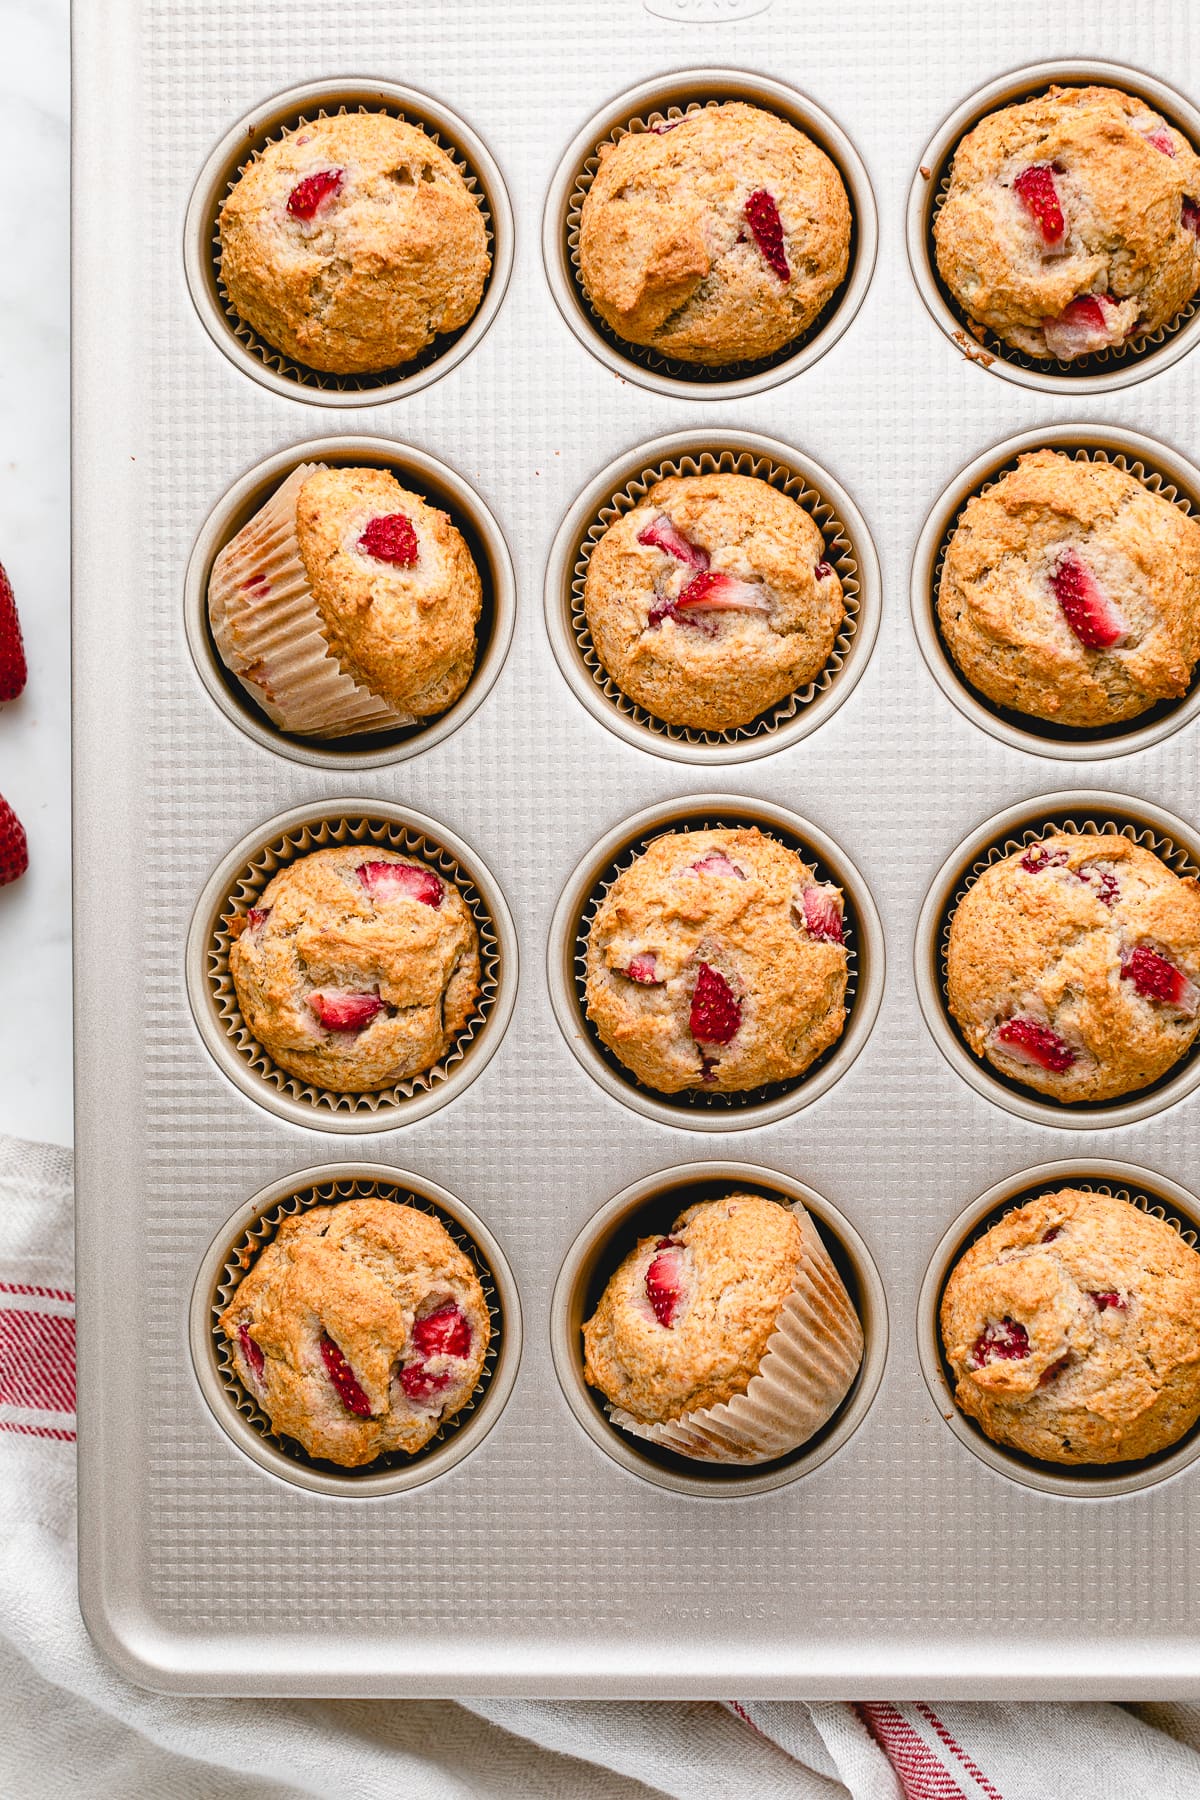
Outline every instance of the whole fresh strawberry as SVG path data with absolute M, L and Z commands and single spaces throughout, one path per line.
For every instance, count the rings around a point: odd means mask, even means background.
M 24 829 L 6 800 L 0 795 L 0 887 L 15 880 L 28 869 L 28 851 L 26 835 Z
M 0 564 L 0 702 L 14 699 L 23 691 L 27 678 L 27 667 L 21 631 L 10 580 Z

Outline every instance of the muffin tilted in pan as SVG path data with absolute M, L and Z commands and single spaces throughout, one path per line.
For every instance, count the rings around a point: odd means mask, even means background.
M 1145 338 L 1172 322 L 1200 287 L 1200 159 L 1184 135 L 1134 96 L 1107 87 L 1050 88 L 1044 95 L 990 113 L 961 141 L 953 159 L 950 188 L 934 224 L 938 272 L 970 319 L 1010 346 L 1035 358 L 1068 362 Z
M 230 971 L 245 1024 L 274 1061 L 293 1076 L 334 1092 L 361 1093 L 381 1089 L 429 1070 L 440 1061 L 473 1013 L 479 992 L 480 964 L 477 928 L 460 891 L 424 863 L 385 848 L 350 844 L 314 851 L 277 872 L 254 906 L 230 922 L 238 930 L 229 954 Z
M 1175 1444 L 1200 1418 L 1200 1257 L 1171 1224 L 1114 1195 L 1065 1187 L 1018 1207 L 964 1252 L 949 1277 L 941 1303 L 940 1324 L 944 1351 L 953 1373 L 955 1401 L 993 1440 L 1045 1461 L 1064 1464 L 1100 1464 L 1143 1459 Z
M 687 363 L 721 367 L 775 354 L 809 328 L 840 286 L 848 266 L 852 216 L 842 179 L 830 158 L 800 130 L 774 114 L 739 101 L 702 109 L 600 146 L 598 170 L 581 209 L 579 265 L 585 292 L 607 325 L 622 339 Z
M 837 1270 L 802 1205 L 787 1206 L 758 1194 L 738 1192 L 684 1209 L 666 1236 L 641 1238 L 616 1269 L 583 1330 L 586 1380 L 604 1395 L 613 1424 L 669 1450 L 697 1459 L 741 1463 L 769 1461 L 802 1445 L 829 1419 L 846 1396 L 861 1361 L 863 1341 L 859 1320 Z
M 589 556 L 584 595 L 586 616 L 596 650 L 608 674 L 625 695 L 668 724 L 717 731 L 744 725 L 814 679 L 826 664 L 845 615 L 841 583 L 826 554 L 821 531 L 804 507 L 762 479 L 733 473 L 664 478 L 652 487 L 643 502 L 610 524 Z
M 208 610 L 214 642 L 226 667 L 282 731 L 325 739 L 410 726 L 445 711 L 464 691 L 475 666 L 482 583 L 469 547 L 449 516 L 400 484 L 388 470 L 301 464 L 218 555 L 209 580 Z
M 417 1452 L 469 1401 L 482 1373 L 491 1333 L 489 1312 L 475 1267 L 438 1220 L 417 1208 L 374 1196 L 314 1207 L 283 1221 L 240 1282 L 219 1319 L 241 1381 L 279 1436 L 296 1441 L 310 1456 L 358 1468 L 391 1451 Z
M 841 889 L 822 881 L 801 855 L 754 827 L 673 832 L 654 840 L 611 884 L 597 909 L 587 937 L 587 1014 L 604 1044 L 644 1085 L 663 1093 L 740 1091 L 798 1077 L 839 1038 L 844 1026 L 847 965 Z
M 1166 1074 L 1191 1046 L 1200 1028 L 1200 892 L 1194 879 L 1178 877 L 1154 852 L 1116 833 L 1052 833 L 988 866 L 966 891 L 951 920 L 947 958 L 947 988 L 950 1010 L 970 1048 L 1002 1074 L 1064 1103 L 1111 1100 L 1143 1089 Z
M 339 375 L 378 373 L 411 362 L 439 336 L 465 327 L 479 306 L 490 267 L 485 223 L 478 203 L 452 159 L 420 128 L 381 112 L 356 112 L 305 121 L 269 145 L 242 172 L 222 206 L 219 219 L 221 277 L 233 308 L 267 343 L 304 366 Z
M 1016 467 L 966 504 L 948 544 L 937 599 L 938 622 L 949 652 L 966 680 L 995 704 L 1067 727 L 1104 727 L 1135 717 L 1158 703 L 1187 693 L 1200 652 L 1200 522 L 1118 465 L 1044 449 L 1022 456 Z

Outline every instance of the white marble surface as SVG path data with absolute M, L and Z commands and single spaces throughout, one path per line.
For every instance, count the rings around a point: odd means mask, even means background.
M 0 167 L 4 170 L 5 252 L 0 258 L 0 555 L 17 595 L 31 671 L 25 695 L 0 709 L 0 789 L 24 822 L 30 842 L 30 872 L 20 881 L 0 890 L 0 1131 L 69 1144 L 72 1132 L 71 1087 L 69 704 L 68 39 L 68 0 L 0 0 Z

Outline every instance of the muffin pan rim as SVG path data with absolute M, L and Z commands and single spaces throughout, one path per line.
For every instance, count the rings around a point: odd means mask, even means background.
M 1175 1180 L 1157 1171 L 1112 1157 L 1062 1158 L 1024 1168 L 997 1181 L 956 1216 L 936 1243 L 922 1278 L 915 1311 L 916 1351 L 921 1372 L 938 1413 L 957 1439 L 998 1476 L 1038 1492 L 1085 1503 L 1127 1498 L 1178 1477 L 1200 1457 L 1200 1422 L 1155 1457 L 1143 1460 L 1132 1473 L 1120 1474 L 1121 1464 L 1058 1465 L 1032 1458 L 993 1441 L 956 1405 L 943 1354 L 939 1318 L 942 1293 L 960 1256 L 979 1236 L 986 1220 L 996 1223 L 1035 1188 L 1046 1192 L 1078 1182 L 1125 1191 L 1168 1204 L 1189 1228 L 1200 1233 L 1200 1200 Z M 1111 1475 L 1086 1473 L 1098 1469 L 1114 1469 Z
M 346 75 L 289 86 L 247 111 L 223 132 L 205 158 L 195 178 L 186 207 L 182 250 L 186 287 L 196 314 L 211 340 L 235 368 L 275 394 L 310 405 L 363 408 L 390 404 L 422 390 L 463 362 L 485 336 L 502 306 L 513 268 L 515 249 L 514 215 L 503 173 L 486 143 L 456 111 L 422 90 L 384 79 Z M 372 387 L 310 387 L 269 367 L 240 342 L 213 288 L 213 231 L 223 197 L 234 172 L 250 159 L 239 154 L 263 135 L 262 120 L 277 128 L 314 106 L 346 104 L 347 100 L 376 100 L 418 126 L 431 125 L 480 181 L 491 222 L 491 266 L 476 313 L 441 351 L 437 351 L 411 375 Z
M 1100 59 L 1054 58 L 1014 68 L 973 90 L 942 121 L 920 155 L 909 189 L 905 217 L 905 238 L 910 272 L 926 309 L 941 332 L 962 356 L 1007 381 L 1048 394 L 1085 398 L 1129 387 L 1171 366 L 1200 340 L 1200 290 L 1192 297 L 1192 314 L 1174 329 L 1171 321 L 1159 329 L 1170 334 L 1161 342 L 1133 355 L 1109 372 L 1079 375 L 1032 368 L 1008 359 L 1011 347 L 980 346 L 942 292 L 933 259 L 932 224 L 939 173 L 949 162 L 960 139 L 986 115 L 1050 85 L 1109 85 L 1141 96 L 1171 120 L 1185 121 L 1185 133 L 1200 152 L 1200 111 L 1185 95 L 1159 78 L 1129 64 Z
M 910 613 L 917 642 L 927 669 L 942 692 L 965 718 L 1000 742 L 1031 755 L 1078 764 L 1101 761 L 1150 749 L 1200 718 L 1200 663 L 1186 692 L 1155 720 L 1139 727 L 1135 718 L 1113 728 L 1109 735 L 1086 740 L 1054 739 L 1040 735 L 1040 722 L 1030 714 L 1028 726 L 1016 722 L 1021 715 L 999 708 L 975 691 L 954 662 L 937 624 L 935 575 L 941 549 L 967 502 L 1019 456 L 1041 448 L 1111 450 L 1166 476 L 1194 503 L 1188 510 L 1200 524 L 1200 469 L 1178 450 L 1139 431 L 1104 421 L 1057 422 L 1009 436 L 977 455 L 946 482 L 925 517 L 912 556 L 909 589 Z
M 613 96 L 587 120 L 565 147 L 546 192 L 542 218 L 541 245 L 544 273 L 559 313 L 577 340 L 615 375 L 666 396 L 702 402 L 749 397 L 787 381 L 813 365 L 843 336 L 857 316 L 872 280 L 878 256 L 878 215 L 868 168 L 850 135 L 825 109 L 799 89 L 768 76 L 728 66 L 697 66 L 651 77 Z M 676 377 L 648 367 L 636 359 L 637 345 L 625 354 L 609 344 L 590 315 L 574 275 L 566 236 L 571 199 L 586 160 L 613 131 L 649 110 L 679 102 L 681 96 L 707 97 L 741 99 L 778 114 L 808 133 L 834 162 L 849 198 L 854 234 L 854 262 L 840 291 L 804 335 L 806 341 L 789 356 L 786 345 L 766 369 L 745 376 L 719 379 Z
M 705 1501 L 742 1501 L 773 1492 L 815 1471 L 850 1440 L 867 1418 L 878 1395 L 887 1360 L 890 1324 L 885 1287 L 870 1249 L 846 1214 L 800 1178 L 756 1162 L 722 1158 L 672 1165 L 631 1182 L 592 1214 L 573 1238 L 555 1278 L 550 1305 L 550 1343 L 557 1385 L 577 1423 L 596 1446 L 634 1477 L 686 1497 Z M 859 1292 L 855 1308 L 864 1332 L 863 1358 L 851 1388 L 810 1452 L 805 1445 L 756 1475 L 753 1466 L 718 1475 L 691 1474 L 674 1465 L 685 1460 L 679 1457 L 666 1466 L 605 1417 L 583 1377 L 574 1299 L 618 1230 L 633 1223 L 639 1213 L 674 1190 L 693 1185 L 717 1181 L 734 1191 L 738 1184 L 801 1203 L 838 1243 L 851 1265 Z
M 211 505 L 188 554 L 183 583 L 184 629 L 194 669 L 210 700 L 233 726 L 264 750 L 310 768 L 335 771 L 380 768 L 405 761 L 437 746 L 469 721 L 493 691 L 510 652 L 516 625 L 517 587 L 513 558 L 503 531 L 490 507 L 462 475 L 433 455 L 401 440 L 364 434 L 338 434 L 290 444 L 243 471 Z M 384 465 L 402 482 L 411 474 L 449 496 L 453 504 L 452 522 L 465 521 L 484 547 L 487 560 L 492 614 L 491 629 L 462 694 L 446 711 L 382 747 L 333 749 L 334 744 L 353 746 L 354 737 L 330 740 L 289 736 L 261 715 L 219 656 L 208 622 L 208 584 L 215 558 L 241 527 L 230 529 L 231 522 L 256 498 L 263 503 L 301 463 L 328 461 L 334 466 L 353 466 L 357 456 L 372 466 Z

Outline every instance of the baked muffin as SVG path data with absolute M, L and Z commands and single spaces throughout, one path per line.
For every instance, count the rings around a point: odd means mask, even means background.
M 301 736 L 346 736 L 410 725 L 442 713 L 461 696 L 474 670 L 483 587 L 469 547 L 449 516 L 406 488 L 386 469 L 301 465 L 218 555 L 210 578 L 208 608 L 214 641 L 225 665 L 279 728 Z
M 238 177 L 219 212 L 220 273 L 232 307 L 267 343 L 302 365 L 334 374 L 377 374 L 411 362 L 439 336 L 465 327 L 479 306 L 490 267 L 486 228 L 479 204 L 451 158 L 420 128 L 383 113 L 357 111 L 304 122 L 264 148 Z
M 845 612 L 841 584 L 829 561 L 820 530 L 802 506 L 765 481 L 734 473 L 663 479 L 652 488 L 643 503 L 614 521 L 591 551 L 584 591 L 585 614 L 600 661 L 621 691 L 658 718 L 676 725 L 719 731 L 743 725 L 814 679 L 826 665 Z
M 972 884 L 955 910 L 949 933 L 946 979 L 950 1010 L 970 1048 L 1003 1074 L 1061 1102 L 1105 1101 L 1136 1092 L 1164 1076 L 1190 1047 L 1200 1027 L 1200 890 L 1195 880 L 1180 878 L 1153 852 L 1117 833 L 1050 833 L 1043 839 L 992 864 Z
M 219 1320 L 241 1381 L 279 1436 L 297 1441 L 310 1456 L 358 1468 L 392 1451 L 417 1452 L 468 1402 L 481 1376 L 491 1333 L 489 1312 L 475 1267 L 437 1219 L 417 1208 L 374 1196 L 310 1208 L 284 1220 L 239 1283 Z
M 1065 1187 L 1015 1209 L 966 1251 L 953 1269 L 941 1302 L 942 1343 L 955 1378 L 955 1403 L 994 1440 L 1042 1460 L 1065 1464 L 1128 1462 L 1154 1455 L 1178 1441 L 1200 1417 L 1200 1257 L 1169 1224 L 1114 1196 Z
M 989 113 L 960 143 L 953 159 L 949 191 L 934 224 L 938 271 L 955 299 L 975 323 L 1029 356 L 1067 362 L 1150 335 L 1173 320 L 1200 286 L 1200 160 L 1186 138 L 1138 99 L 1113 88 L 1050 88 L 1045 95 Z
M 806 135 L 778 116 L 740 101 L 701 109 L 672 122 L 601 145 L 597 172 L 582 207 L 578 252 L 582 283 L 596 311 L 620 338 L 684 362 L 717 366 L 764 358 L 793 341 L 815 321 L 846 276 L 852 219 L 846 191 L 834 163 Z
M 965 679 L 994 703 L 1040 719 L 1075 727 L 1102 727 L 1135 717 L 1162 701 L 1186 694 L 1200 651 L 1200 522 L 1110 462 L 1076 459 L 1062 452 L 1040 450 L 1022 457 L 1016 467 L 966 504 L 948 546 L 937 601 L 938 619 L 947 648 Z
M 228 921 L 235 936 L 228 958 L 241 1014 L 249 1030 L 278 1065 L 301 1080 L 336 1092 L 357 1093 L 381 1089 L 425 1072 L 441 1060 L 472 1015 L 479 992 L 480 962 L 476 924 L 461 892 L 420 861 L 374 845 L 346 844 L 315 851 L 284 866 L 269 883 L 255 906 Z
M 739 1091 L 798 1077 L 838 1038 L 844 1026 L 847 967 L 841 889 L 821 881 L 800 855 L 754 827 L 672 832 L 653 841 L 609 886 L 588 932 L 586 1002 L 588 1015 L 605 1045 L 645 1085 L 660 1092 Z
M 805 1442 L 841 1404 L 862 1358 L 862 1329 L 839 1276 L 806 1212 L 753 1193 L 738 1192 L 691 1206 L 680 1214 L 667 1237 L 643 1237 L 617 1267 L 584 1331 L 585 1379 L 606 1397 L 614 1424 L 686 1455 L 728 1461 L 767 1461 Z

